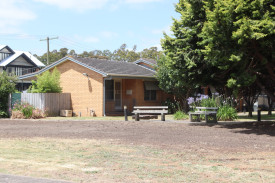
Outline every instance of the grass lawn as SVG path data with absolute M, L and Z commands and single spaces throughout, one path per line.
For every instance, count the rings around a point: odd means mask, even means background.
M 253 112 L 253 117 L 248 117 L 248 112 L 244 113 L 238 113 L 238 121 L 257 121 L 258 117 L 257 116 L 257 112 Z M 264 120 L 275 121 L 275 111 L 272 112 L 272 115 L 268 115 L 268 112 L 266 111 L 262 111 L 261 114 L 261 120 Z
M 126 117 L 122 116 L 107 116 L 105 117 L 47 117 L 46 120 L 84 120 L 101 121 L 124 121 Z M 257 121 L 257 112 L 253 112 L 253 116 L 252 118 L 248 117 L 248 112 L 244 113 L 243 112 L 239 112 L 238 115 L 238 119 L 234 121 L 244 122 L 249 121 Z M 267 111 L 262 111 L 261 114 L 261 119 L 264 120 L 275 121 L 275 111 L 273 111 L 272 115 L 267 115 Z M 165 118 L 168 121 L 175 120 L 174 117 L 174 115 L 170 114 L 168 115 L 166 115 Z M 183 120 L 188 120 L 190 116 L 186 115 L 185 115 Z M 134 121 L 131 116 L 128 116 L 128 120 L 130 121 Z M 160 114 L 158 117 L 158 120 L 160 120 Z M 41 119 L 44 120 L 46 119 Z
M 253 153 L 245 152 L 239 152 L 231 153 L 202 149 L 195 152 L 188 149 L 176 150 L 155 148 L 151 146 L 123 144 L 118 141 L 112 140 L 105 141 L 101 140 L 73 139 L 32 138 L 31 138 L 29 139 L 0 139 L 0 172 L 10 174 L 59 179 L 67 180 L 77 182 L 176 182 L 264 182 L 275 182 L 274 165 L 275 167 L 275 157 L 273 152 L 257 152 Z

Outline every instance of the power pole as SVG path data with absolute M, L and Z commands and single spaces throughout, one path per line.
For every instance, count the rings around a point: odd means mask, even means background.
M 49 65 L 49 40 L 58 39 L 58 37 L 55 37 L 51 38 L 47 37 L 46 39 L 42 39 L 39 41 L 47 41 L 47 65 Z

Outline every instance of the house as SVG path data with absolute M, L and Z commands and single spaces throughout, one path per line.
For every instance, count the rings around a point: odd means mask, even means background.
M 36 76 L 48 70 L 51 70 L 56 67 L 61 74 L 60 78 L 62 87 L 64 93 L 71 93 L 72 107 L 74 114 L 80 116 L 90 116 L 94 113 L 96 116 L 100 116 L 122 114 L 123 107 L 127 106 L 129 111 L 132 111 L 134 105 L 146 106 L 155 105 L 161 105 L 164 100 L 169 96 L 159 89 L 155 76 L 155 70 L 147 68 L 136 63 L 121 62 L 104 60 L 102 59 L 70 57 L 66 57 L 34 73 L 20 76 L 19 79 L 24 82 L 36 79 Z
M 0 72 L 5 71 L 9 74 L 19 76 L 35 72 L 45 66 L 42 62 L 41 62 L 29 52 L 12 50 L 9 46 L 5 45 L 0 45 Z M 26 82 L 22 82 L 18 83 L 16 87 L 20 91 L 26 90 L 30 85 L 31 83 L 27 81 Z

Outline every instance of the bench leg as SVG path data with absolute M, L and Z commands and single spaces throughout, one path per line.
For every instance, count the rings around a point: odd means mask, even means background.
M 200 115 L 198 114 L 189 114 L 190 123 L 191 122 L 200 122 L 201 120 L 200 119 Z M 198 117 L 195 119 L 192 117 L 194 116 Z
M 135 113 L 135 121 L 139 121 L 139 113 Z
M 216 114 L 208 114 L 210 115 L 205 115 L 206 121 L 206 123 L 217 123 L 217 119 Z M 214 119 L 210 120 L 209 119 L 208 120 L 209 116 L 213 118 Z
M 163 112 L 161 115 L 161 121 L 165 121 L 165 114 Z

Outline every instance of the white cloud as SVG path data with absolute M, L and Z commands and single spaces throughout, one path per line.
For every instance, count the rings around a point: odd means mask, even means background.
M 23 1 L 17 0 L 11 0 L 7 1 L 0 1 L 0 5 L 1 9 L 0 14 L 0 26 L 1 32 L 7 32 L 12 33 L 19 32 L 18 28 L 20 24 L 22 24 L 27 21 L 32 20 L 36 18 L 36 16 L 31 10 L 27 8 L 27 6 Z
M 126 3 L 146 3 L 155 2 L 159 2 L 163 0 L 125 0 Z
M 82 12 L 86 10 L 93 9 L 99 9 L 103 7 L 103 6 L 107 4 L 108 0 L 35 0 L 35 1 L 57 6 L 62 9 L 71 9 L 76 10 L 80 12 Z

